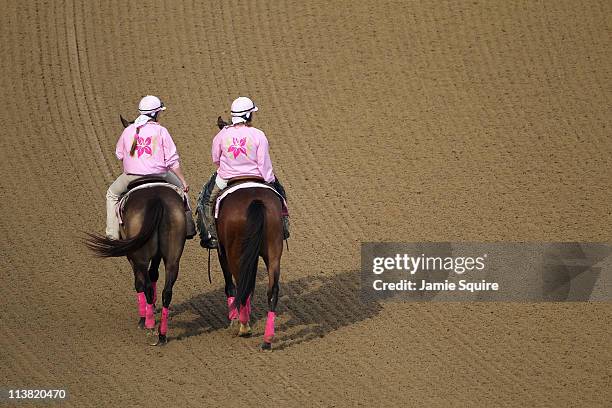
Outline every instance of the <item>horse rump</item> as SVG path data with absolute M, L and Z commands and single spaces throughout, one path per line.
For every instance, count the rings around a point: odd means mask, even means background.
M 86 233 L 88 237 L 85 241 L 85 245 L 99 257 L 118 257 L 125 256 L 129 253 L 138 249 L 145 245 L 158 228 L 163 216 L 163 206 L 162 202 L 159 198 L 155 198 L 145 207 L 145 211 L 141 228 L 138 234 L 131 238 L 115 240 L 98 234 Z

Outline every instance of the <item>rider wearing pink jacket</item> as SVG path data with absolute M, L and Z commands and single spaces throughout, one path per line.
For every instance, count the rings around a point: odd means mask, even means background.
M 238 97 L 231 105 L 232 125 L 226 126 L 220 130 L 213 140 L 211 153 L 213 163 L 218 166 L 217 171 L 203 190 L 199 202 L 202 208 L 205 224 L 201 226 L 201 245 L 208 248 L 216 248 L 216 231 L 213 213 L 214 203 L 220 191 L 226 187 L 228 180 L 238 177 L 250 176 L 263 179 L 266 183 L 272 184 L 275 189 L 285 197 L 285 193 L 283 188 L 275 177 L 269 153 L 268 141 L 264 132 L 252 126 L 252 113 L 259 111 L 252 100 L 246 97 Z M 288 238 L 288 220 L 284 218 L 285 238 Z
M 268 141 L 264 133 L 260 130 L 250 126 L 242 125 L 227 126 L 219 132 L 214 138 L 212 146 L 212 160 L 218 167 L 217 176 L 225 181 L 235 177 L 246 176 L 262 177 L 268 183 L 274 182 L 275 178 L 269 153 Z
M 167 129 L 157 122 L 157 118 L 160 112 L 166 109 L 162 102 L 157 97 L 149 95 L 141 99 L 139 106 L 140 116 L 130 125 L 125 128 L 117 143 L 115 152 L 118 159 L 122 161 L 123 167 L 123 172 L 109 188 L 106 195 L 107 201 L 107 218 L 106 237 L 113 239 L 119 239 L 119 222 L 115 207 L 121 195 L 127 191 L 129 183 L 143 176 L 156 176 L 183 189 L 186 193 L 190 189 L 181 170 L 177 148 Z M 195 228 L 190 210 L 186 210 L 187 237 L 195 236 Z
M 150 120 L 139 127 L 133 124 L 125 128 L 116 145 L 116 157 L 123 162 L 124 173 L 128 174 L 139 175 L 157 174 L 180 169 L 179 157 L 176 146 L 167 129 L 155 121 Z M 135 154 L 130 155 L 131 147 L 134 141 L 136 136 L 136 145 Z M 138 135 L 135 135 L 138 128 Z M 180 187 L 184 187 L 181 183 Z

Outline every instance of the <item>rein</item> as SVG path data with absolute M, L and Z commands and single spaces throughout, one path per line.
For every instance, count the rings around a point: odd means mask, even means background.
M 212 283 L 211 276 L 211 272 L 210 263 L 211 257 L 210 252 L 211 254 L 211 250 L 212 249 L 208 248 L 208 271 L 209 283 L 213 284 Z

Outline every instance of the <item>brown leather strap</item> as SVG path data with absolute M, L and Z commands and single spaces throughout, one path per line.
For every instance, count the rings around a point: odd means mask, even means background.
M 252 181 L 252 182 L 256 182 L 265 183 L 265 181 L 263 178 L 255 176 L 238 176 L 240 177 L 235 177 L 228 180 L 227 185 L 229 186 L 240 183 Z
M 145 175 L 136 179 L 131 181 L 128 185 L 128 190 L 130 190 L 134 188 L 143 184 L 152 183 L 164 182 L 165 183 L 167 182 L 164 178 L 157 175 Z

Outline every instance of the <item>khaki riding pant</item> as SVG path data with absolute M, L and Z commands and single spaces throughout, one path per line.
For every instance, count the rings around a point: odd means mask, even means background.
M 106 207 L 107 213 L 106 234 L 107 236 L 115 239 L 119 239 L 119 222 L 115 208 L 120 196 L 127 191 L 129 183 L 144 176 L 138 175 L 134 175 L 122 173 L 111 185 L 107 191 L 106 196 Z M 154 175 L 162 178 L 167 182 L 182 188 L 184 187 L 178 177 L 173 172 L 169 171 L 168 172 Z
M 208 232 L 210 236 L 216 239 L 218 238 L 216 228 L 216 221 L 214 215 L 214 209 L 216 200 L 221 190 L 227 187 L 227 181 L 217 176 L 216 180 L 210 195 L 209 200 L 205 205 L 205 210 L 204 219 Z

